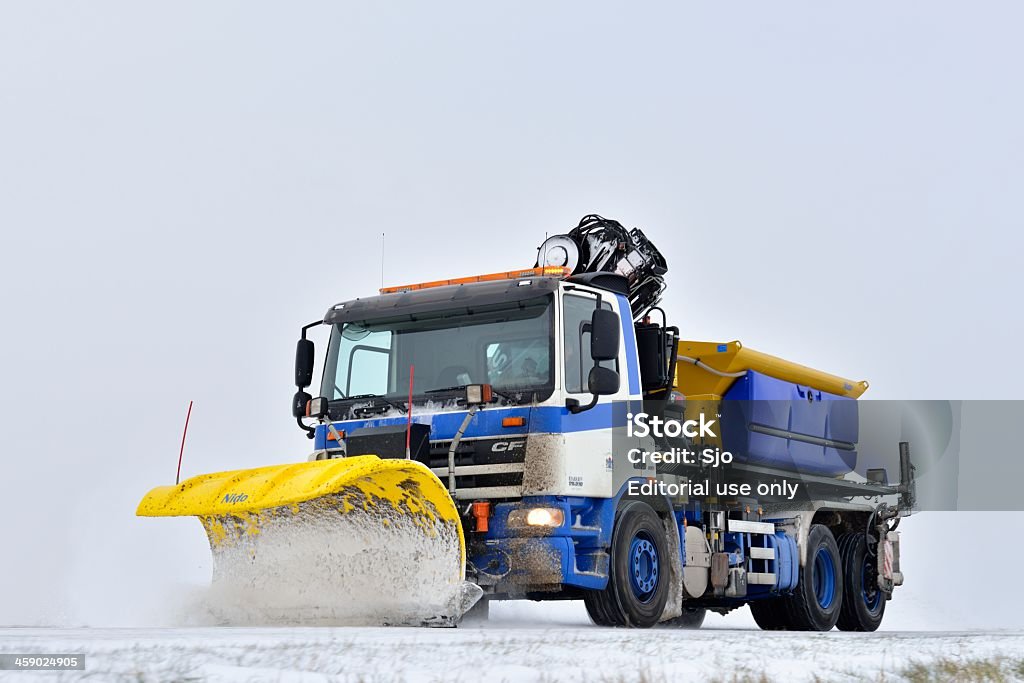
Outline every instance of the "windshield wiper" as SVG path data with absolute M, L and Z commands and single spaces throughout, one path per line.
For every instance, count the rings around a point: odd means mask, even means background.
M 360 395 L 345 397 L 337 400 L 349 401 L 373 399 L 382 401 L 388 405 L 404 413 L 408 413 L 408 409 L 404 404 L 395 402 L 382 395 L 369 393 Z
M 450 392 L 464 390 L 468 385 L 466 384 L 429 390 L 423 393 L 428 394 Z M 510 395 L 495 389 L 492 386 L 491 390 L 493 394 L 502 398 L 507 402 L 518 405 L 518 401 Z

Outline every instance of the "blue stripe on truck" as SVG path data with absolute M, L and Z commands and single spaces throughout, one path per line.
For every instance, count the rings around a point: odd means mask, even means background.
M 484 409 L 478 412 L 467 428 L 464 437 L 509 436 L 524 435 L 530 433 L 566 433 L 605 429 L 614 426 L 625 426 L 627 407 L 625 402 L 602 402 L 590 410 L 573 415 L 566 408 L 559 406 L 516 407 Z M 466 416 L 466 411 L 459 411 L 418 415 L 414 411 L 413 422 L 431 425 L 431 440 L 451 440 Z M 335 422 L 336 429 L 352 432 L 357 429 L 404 425 L 408 421 L 405 416 Z M 315 449 L 326 448 L 326 428 L 319 425 L 316 429 Z M 525 424 L 519 427 L 502 427 L 502 420 L 507 417 L 525 417 Z
M 622 339 L 625 347 L 627 367 L 628 387 L 631 396 L 639 395 L 641 391 L 639 377 L 638 359 L 634 328 L 632 322 L 630 305 L 626 297 L 622 295 L 616 295 L 619 304 L 620 318 L 622 329 Z

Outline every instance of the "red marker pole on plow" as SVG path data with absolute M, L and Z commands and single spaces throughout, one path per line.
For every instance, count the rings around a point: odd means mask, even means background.
M 413 400 L 414 365 L 410 365 L 409 400 L 407 407 L 407 426 L 406 449 L 406 458 L 407 460 L 411 459 L 411 452 L 410 448 L 412 416 Z
M 190 400 L 184 428 L 181 443 L 175 483 L 177 485 L 180 481 L 180 473 L 185 442 L 193 401 Z

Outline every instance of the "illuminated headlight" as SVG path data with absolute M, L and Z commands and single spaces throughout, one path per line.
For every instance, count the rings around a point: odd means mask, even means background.
M 558 508 L 537 507 L 533 508 L 518 509 L 510 512 L 508 519 L 508 526 L 533 526 L 558 527 L 562 525 L 564 521 L 564 511 Z

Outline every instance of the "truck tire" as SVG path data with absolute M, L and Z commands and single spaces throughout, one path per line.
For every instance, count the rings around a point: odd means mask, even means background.
M 657 625 L 660 627 L 682 629 L 699 629 L 702 625 L 705 619 L 707 612 L 706 608 L 690 608 L 683 606 L 681 615 L 661 622 Z
M 798 583 L 792 595 L 783 599 L 787 624 L 790 630 L 813 631 L 829 631 L 837 624 L 843 599 L 843 575 L 841 558 L 838 546 L 832 532 L 824 525 L 816 524 L 811 526 L 807 539 L 805 564 L 800 569 Z
M 840 536 L 838 543 L 844 574 L 843 589 L 844 595 L 837 624 L 839 630 L 873 632 L 878 628 L 884 615 L 886 600 L 884 595 L 876 584 L 877 570 L 874 558 L 867 554 L 867 541 L 863 533 L 848 533 Z
M 639 501 L 625 501 L 617 511 L 612 540 L 609 579 L 605 589 L 585 592 L 584 601 L 589 615 L 595 624 L 603 626 L 619 626 L 647 628 L 656 624 L 664 610 L 668 595 L 668 567 L 664 529 L 660 519 L 651 507 Z
M 772 631 L 787 630 L 789 627 L 783 602 L 784 598 L 769 598 L 752 601 L 749 605 L 753 618 L 760 629 Z

